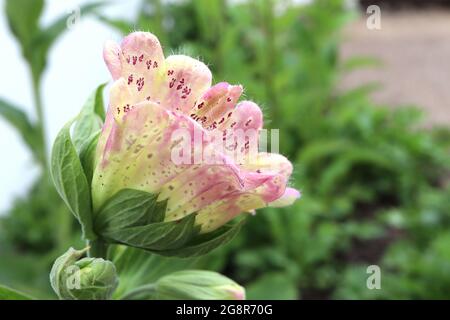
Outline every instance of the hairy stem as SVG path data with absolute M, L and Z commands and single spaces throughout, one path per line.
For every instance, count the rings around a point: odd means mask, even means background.
M 88 242 L 89 247 L 88 255 L 89 257 L 102 258 L 107 259 L 108 246 L 103 240 L 99 239 L 95 239 Z

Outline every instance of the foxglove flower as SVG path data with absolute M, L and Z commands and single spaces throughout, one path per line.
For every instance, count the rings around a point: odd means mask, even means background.
M 136 32 L 127 36 L 120 45 L 110 42 L 105 45 L 104 58 L 114 80 L 110 93 L 109 107 L 97 147 L 95 166 L 92 183 L 92 197 L 94 212 L 101 211 L 113 197 L 123 190 L 137 190 L 155 195 L 156 204 L 162 204 L 162 222 L 178 221 L 193 215 L 193 223 L 199 234 L 208 234 L 219 228 L 241 213 L 268 206 L 283 206 L 292 204 L 300 195 L 298 191 L 287 186 L 292 170 L 292 165 L 286 158 L 278 154 L 257 152 L 250 162 L 250 141 L 257 138 L 263 124 L 263 117 L 260 108 L 251 101 L 238 102 L 243 90 L 241 86 L 222 82 L 211 86 L 212 76 L 207 66 L 198 60 L 182 55 L 171 55 L 165 59 L 159 40 L 152 33 Z M 195 145 L 188 162 L 178 163 L 173 159 L 174 151 L 181 142 L 173 137 L 181 130 L 188 134 L 189 142 Z M 204 154 L 209 153 L 214 154 L 214 162 L 194 161 L 196 149 L 201 149 Z M 229 137 L 239 129 L 248 133 L 239 144 Z M 240 151 L 244 156 L 244 161 L 235 161 L 229 151 Z M 140 215 L 128 225 L 136 228 L 143 223 Z M 117 236 L 110 236 L 119 242 L 128 243 Z M 201 139 L 199 144 L 194 141 L 200 133 Z M 222 149 L 219 144 L 232 141 Z M 128 235 L 127 240 L 134 236 Z

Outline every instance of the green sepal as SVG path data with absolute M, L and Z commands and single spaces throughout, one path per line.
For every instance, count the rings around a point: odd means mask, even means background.
M 212 232 L 200 234 L 200 226 L 196 225 L 196 212 L 181 219 L 174 221 L 163 221 L 166 209 L 166 201 L 157 201 L 159 195 L 131 189 L 123 189 L 110 198 L 95 215 L 95 230 L 97 234 L 109 243 L 121 244 L 146 250 L 160 255 L 181 257 L 185 258 L 203 255 L 218 247 L 227 243 L 238 233 L 243 223 L 244 219 L 237 223 L 230 223 Z
M 195 214 L 192 214 L 179 220 L 163 222 L 167 203 L 164 201 L 157 201 L 158 195 L 142 191 L 130 189 L 123 189 L 115 194 L 112 198 L 107 201 L 95 216 L 95 227 L 97 234 L 109 242 L 122 244 L 151 251 L 167 250 L 181 248 L 193 237 L 199 233 L 199 227 L 195 226 Z
M 204 255 L 217 248 L 220 246 L 224 245 L 233 239 L 237 234 L 240 230 L 246 219 L 242 219 L 240 222 L 232 224 L 232 223 L 227 224 L 216 230 L 205 234 L 200 234 L 195 237 L 188 243 L 182 248 L 170 250 L 166 250 L 157 252 L 158 253 L 165 256 L 174 256 L 182 258 L 195 257 L 199 256 Z

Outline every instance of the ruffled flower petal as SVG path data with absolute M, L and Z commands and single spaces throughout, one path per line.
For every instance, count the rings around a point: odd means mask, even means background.
M 229 196 L 206 207 L 199 211 L 196 219 L 196 223 L 201 226 L 201 233 L 211 232 L 243 212 L 249 212 L 253 210 L 262 208 L 267 206 L 269 202 L 273 202 L 283 194 L 287 182 L 282 175 L 275 175 L 256 188 L 245 192 L 241 192 Z
M 197 102 L 195 106 L 190 113 L 191 118 L 200 123 L 209 130 L 215 129 L 223 124 L 231 115 L 235 106 L 243 91 L 242 86 L 238 85 L 231 85 L 225 82 L 221 82 L 210 88 Z
M 274 201 L 269 203 L 269 206 L 274 207 L 281 207 L 288 206 L 292 205 L 295 201 L 301 197 L 301 195 L 299 191 L 293 188 L 286 188 L 285 192 L 284 193 L 281 197 Z
M 231 129 L 235 131 L 239 129 L 246 130 L 250 130 L 252 129 L 258 131 L 262 128 L 263 124 L 263 116 L 261 110 L 258 105 L 251 101 L 243 101 L 238 103 L 236 107 L 232 112 L 232 113 L 227 115 L 227 119 L 218 128 L 222 131 L 226 131 Z
M 245 167 L 241 167 L 241 175 L 243 175 L 245 188 L 222 199 L 200 210 L 195 222 L 201 225 L 202 232 L 208 232 L 213 230 L 232 219 L 237 215 L 243 212 L 251 211 L 268 206 L 270 204 L 277 204 L 276 200 L 283 197 L 286 193 L 286 189 L 290 189 L 287 195 L 288 199 L 282 201 L 296 200 L 292 198 L 296 191 L 295 189 L 285 188 L 292 170 L 292 164 L 284 157 L 277 154 L 259 153 L 257 162 L 249 164 Z
M 168 57 L 165 62 L 167 71 L 164 87 L 160 88 L 160 94 L 158 98 L 161 104 L 167 108 L 189 114 L 189 112 L 194 106 L 196 102 L 207 89 L 211 86 L 212 76 L 208 67 L 200 61 L 184 55 L 173 55 Z
M 163 52 L 159 41 L 153 34 L 144 32 L 134 32 L 124 38 L 120 46 L 107 42 L 104 48 L 104 57 L 107 65 L 114 79 L 124 78 L 133 93 L 135 101 L 143 101 L 152 99 L 153 96 L 159 94 L 160 88 L 165 80 L 165 64 Z
M 122 75 L 122 51 L 119 45 L 112 41 L 107 41 L 104 46 L 103 53 L 103 57 L 111 74 L 114 79 L 119 79 Z
M 279 154 L 263 152 L 259 152 L 252 160 L 251 162 L 247 162 L 242 165 L 246 170 L 259 173 L 277 173 L 281 174 L 287 178 L 291 175 L 293 168 L 291 162 L 285 157 Z
M 157 171 L 162 164 L 167 164 L 172 169 L 173 164 L 170 160 L 170 153 L 165 148 L 161 148 L 161 144 L 170 140 L 166 129 L 170 123 L 170 115 L 165 112 L 153 102 L 147 102 L 136 106 L 125 113 L 119 122 L 116 118 L 112 117 L 111 106 L 107 116 L 107 121 L 97 147 L 97 162 L 92 184 L 97 186 L 92 191 L 94 208 L 97 209 L 108 199 L 118 191 L 124 188 L 131 188 L 142 189 L 144 185 L 147 192 L 157 192 L 161 184 L 161 171 Z M 147 169 L 144 175 L 139 173 L 142 169 Z M 148 168 L 142 168 L 145 164 Z
M 109 116 L 100 140 L 97 151 L 97 165 L 94 176 L 93 181 L 98 187 L 93 190 L 94 207 L 98 208 L 102 203 L 118 191 L 125 188 L 130 188 L 159 194 L 159 201 L 168 200 L 166 218 L 170 220 L 176 219 L 193 212 L 233 191 L 242 190 L 242 182 L 240 178 L 239 168 L 222 154 L 212 164 L 204 163 L 201 159 L 196 162 L 195 155 L 192 151 L 193 137 L 199 134 L 206 133 L 204 129 L 186 115 L 174 113 L 153 102 L 144 102 L 136 105 L 119 119 Z M 190 153 L 180 161 L 175 161 L 179 144 L 187 144 L 187 148 L 182 145 L 180 150 Z M 210 141 L 201 139 L 199 148 L 206 150 L 213 147 Z M 181 141 L 176 139 L 177 130 L 189 137 Z M 186 203 L 190 203 L 189 212 L 186 207 Z

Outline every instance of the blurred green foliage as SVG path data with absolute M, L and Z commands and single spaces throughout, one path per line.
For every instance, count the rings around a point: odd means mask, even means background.
M 392 109 L 387 106 L 373 105 L 368 94 L 377 87 L 373 83 L 344 92 L 337 89 L 343 74 L 357 68 L 378 66 L 375 60 L 365 57 L 356 57 L 344 62 L 339 55 L 340 31 L 353 14 L 344 9 L 342 0 L 317 0 L 305 6 L 287 6 L 291 1 L 255 0 L 232 5 L 224 0 L 201 0 L 172 2 L 144 0 L 135 21 L 115 20 L 99 14 L 99 19 L 125 34 L 135 30 L 152 31 L 159 37 L 166 53 L 179 52 L 199 57 L 210 65 L 216 81 L 244 84 L 246 97 L 260 103 L 265 110 L 266 128 L 280 128 L 280 151 L 294 163 L 293 185 L 302 191 L 303 197 L 291 207 L 279 209 L 271 208 L 259 211 L 256 218 L 251 218 L 236 239 L 230 244 L 196 261 L 170 262 L 171 269 L 183 268 L 182 264 L 219 271 L 247 287 L 248 298 L 260 299 L 331 298 L 356 299 L 360 298 L 397 299 L 450 298 L 450 151 L 450 134 L 447 128 L 423 129 L 420 112 L 413 108 Z M 372 264 L 380 265 L 382 274 L 382 290 L 368 290 L 366 286 L 366 267 Z M 124 275 L 118 295 L 142 280 L 130 273 Z M 48 223 L 42 221 L 32 227 L 45 230 L 37 243 L 49 242 Z M 33 215 L 50 202 L 36 197 L 38 203 L 32 203 Z M 18 237 L 9 237 L 8 242 L 16 244 L 24 241 Z M 25 211 L 18 202 L 11 215 L 19 217 L 14 210 Z M 28 248 L 36 246 L 30 231 Z M 20 228 L 11 220 L 12 229 Z
M 41 88 L 42 77 L 45 70 L 49 51 L 58 38 L 67 30 L 67 14 L 62 15 L 47 25 L 43 25 L 41 20 L 45 4 L 44 0 L 5 0 L 4 5 L 4 12 L 10 31 L 19 45 L 25 63 L 29 71 L 33 97 L 34 116 L 27 115 L 22 107 L 0 98 L 0 117 L 7 121 L 17 132 L 22 138 L 31 153 L 33 162 L 39 166 L 40 174 L 28 191 L 26 197 L 16 199 L 8 215 L 0 217 L 0 282 L 12 285 L 17 288 L 41 297 L 51 297 L 48 276 L 49 269 L 55 258 L 70 245 L 79 244 L 79 234 L 77 225 L 54 188 L 48 171 L 47 152 L 44 116 L 45 109 L 42 101 Z M 88 14 L 101 5 L 98 1 L 80 7 L 80 14 Z

